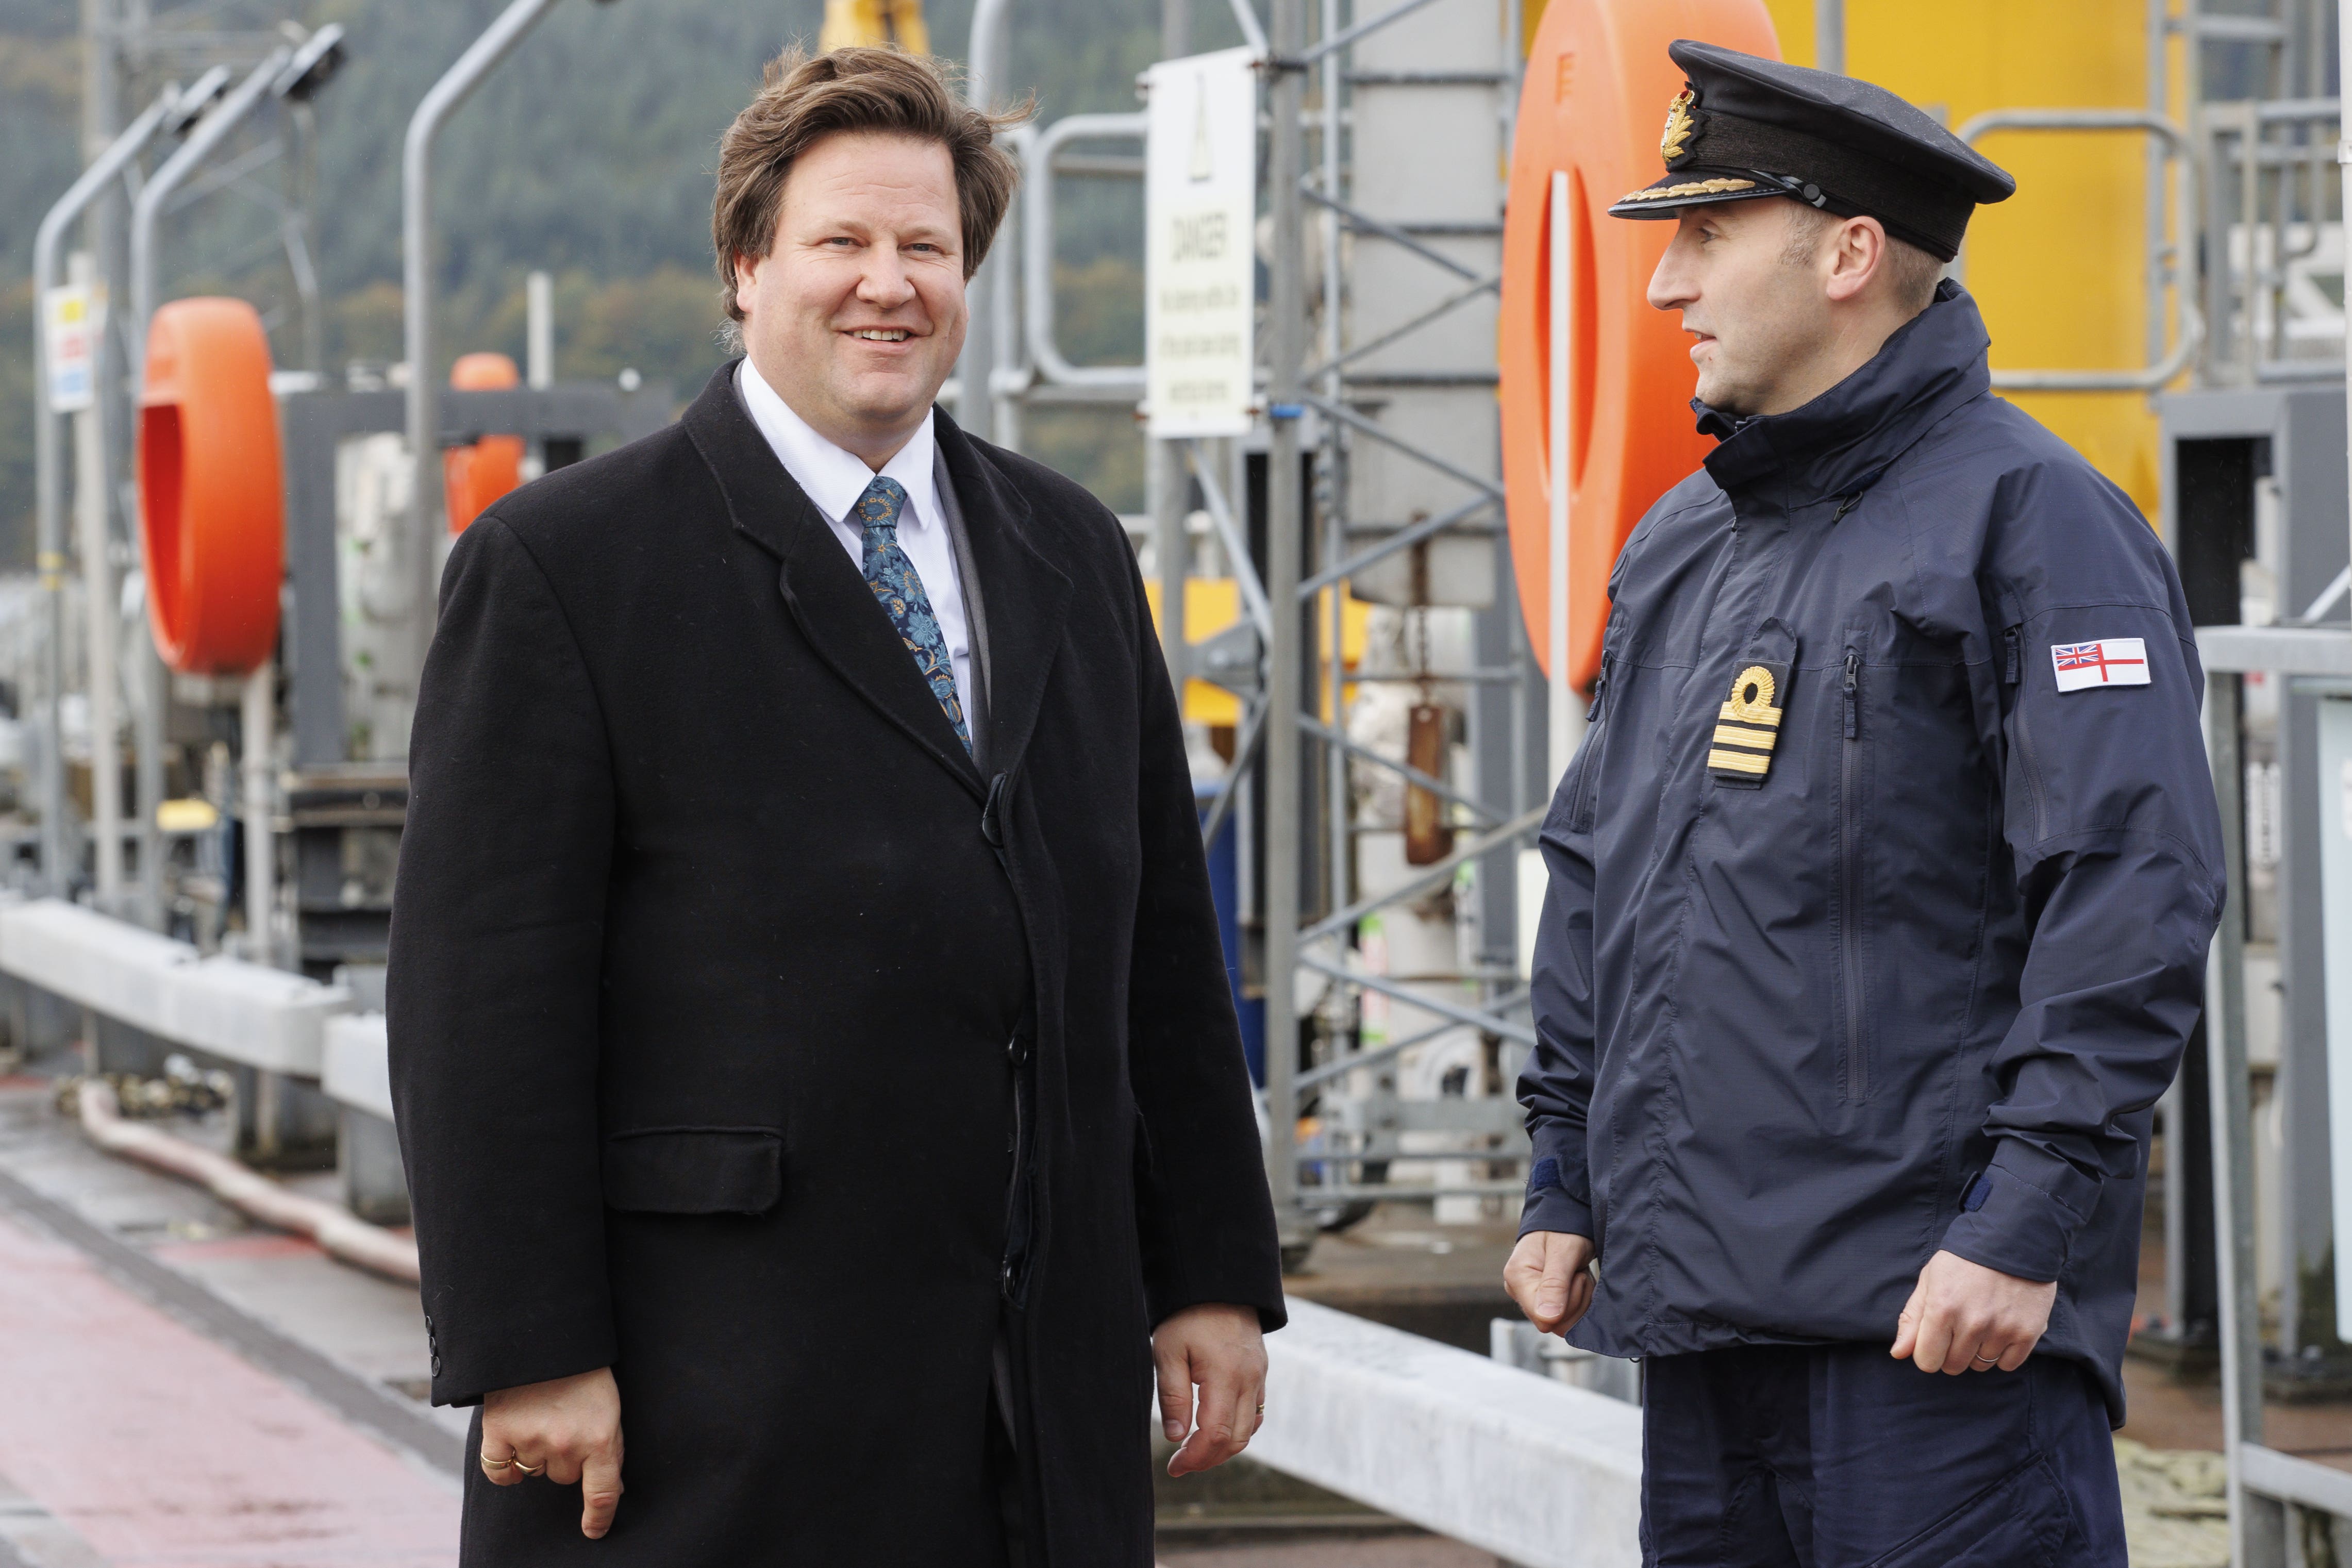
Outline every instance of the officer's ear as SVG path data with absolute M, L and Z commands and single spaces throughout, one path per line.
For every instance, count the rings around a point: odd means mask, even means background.
M 1860 216 L 1841 220 L 1831 237 L 1828 270 L 1825 284 L 1827 298 L 1836 304 L 1861 300 L 1885 288 L 1891 280 L 1890 241 L 1881 222 L 1873 216 Z

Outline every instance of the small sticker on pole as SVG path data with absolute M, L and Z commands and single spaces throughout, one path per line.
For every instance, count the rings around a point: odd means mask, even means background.
M 94 406 L 94 360 L 99 332 L 103 329 L 105 310 L 104 295 L 80 284 L 52 288 L 43 292 L 42 315 L 47 377 L 46 389 L 49 411 L 59 414 L 82 412 Z

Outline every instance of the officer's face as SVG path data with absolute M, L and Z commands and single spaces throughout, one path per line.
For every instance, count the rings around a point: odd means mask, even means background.
M 797 157 L 786 179 L 775 237 L 766 258 L 739 257 L 737 296 L 749 356 L 769 384 L 820 434 L 879 468 L 917 429 L 961 352 L 967 323 L 960 207 L 950 153 L 936 141 L 862 131 L 828 135 Z
M 1714 408 L 1736 415 L 1778 414 L 1799 405 L 1812 391 L 1810 367 L 1832 334 L 1829 301 L 1816 268 L 1790 259 L 1796 203 L 1775 197 L 1684 208 L 1676 233 L 1652 278 L 1646 298 L 1654 309 L 1680 310 L 1683 328 L 1696 339 L 1689 354 L 1697 371 L 1696 396 Z

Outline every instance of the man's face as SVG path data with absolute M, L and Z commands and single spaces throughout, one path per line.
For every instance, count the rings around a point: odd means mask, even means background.
M 1680 310 L 1683 328 L 1696 339 L 1689 354 L 1697 370 L 1696 397 L 1712 407 L 1735 415 L 1776 414 L 1794 406 L 1789 388 L 1810 383 L 1805 372 L 1832 334 L 1831 310 L 1820 268 L 1806 256 L 1791 260 L 1791 202 L 1775 197 L 1695 206 L 1681 211 L 1676 233 L 1654 272 L 1646 295 L 1653 308 Z
M 958 358 L 968 324 L 959 198 L 950 153 L 940 143 L 898 133 L 838 132 L 818 141 L 795 161 L 785 181 L 776 230 L 766 258 L 738 257 L 737 296 L 749 357 L 772 387 L 818 432 L 878 468 L 914 433 Z

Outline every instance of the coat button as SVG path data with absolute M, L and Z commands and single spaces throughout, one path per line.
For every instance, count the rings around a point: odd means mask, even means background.
M 1029 1043 L 1024 1036 L 1017 1034 L 1008 1041 L 1005 1049 L 1006 1059 L 1011 1066 L 1016 1068 L 1024 1067 L 1029 1062 L 1031 1053 Z
M 443 1368 L 442 1359 L 436 1353 L 433 1356 L 430 1363 L 432 1374 L 436 1377 L 441 1375 Z

